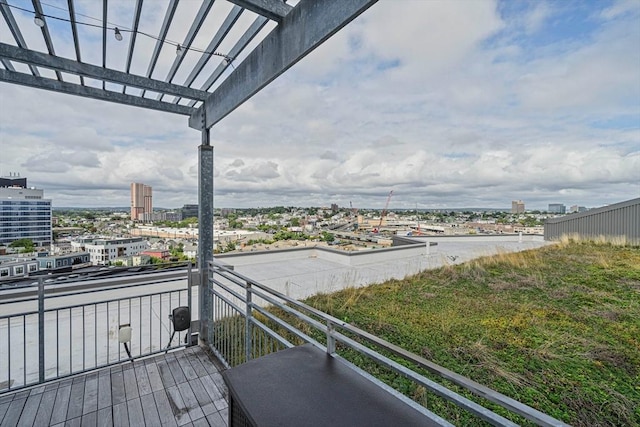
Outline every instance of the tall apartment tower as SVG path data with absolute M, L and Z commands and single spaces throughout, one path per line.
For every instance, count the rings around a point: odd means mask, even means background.
M 152 187 L 139 183 L 131 183 L 131 219 L 134 220 L 147 221 L 151 220 L 152 210 L 153 212 L 152 201 Z
M 44 199 L 44 193 L 42 189 L 31 188 L 27 187 L 27 180 L 15 174 L 8 177 L 0 178 L 0 245 L 8 245 L 17 240 L 25 238 L 31 240 L 36 246 L 45 247 L 52 244 L 52 228 L 51 199 Z
M 522 200 L 518 200 L 516 201 L 512 201 L 512 204 L 511 213 L 524 213 L 525 211 L 525 205 L 523 201 Z

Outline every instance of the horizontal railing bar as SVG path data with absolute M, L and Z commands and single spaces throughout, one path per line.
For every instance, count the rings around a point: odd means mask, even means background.
M 275 339 L 283 345 L 289 348 L 294 347 L 294 345 L 284 338 L 268 327 L 258 320 L 256 319 L 252 319 L 251 322 L 257 326 L 271 337 Z
M 446 427 L 454 427 L 454 425 L 429 410 L 415 401 L 382 381 L 374 376 L 363 370 L 337 354 L 331 356 L 344 363 L 357 373 L 375 384 L 381 388 L 410 406 L 441 426 Z
M 263 309 L 256 306 L 252 308 L 254 309 L 267 317 L 278 324 L 280 326 L 286 329 L 293 334 L 307 342 L 311 343 L 322 349 L 326 350 L 326 347 L 323 346 L 315 340 L 303 332 L 297 329 L 283 320 Z
M 212 278 L 212 282 L 218 285 L 218 286 L 226 291 L 243 302 L 246 302 L 246 296 L 239 293 L 238 293 L 226 285 Z
M 224 296 L 220 294 L 218 294 L 214 289 L 213 294 L 219 298 L 229 305 L 234 309 L 240 313 L 240 314 L 244 313 L 244 310 L 242 309 L 234 303 L 232 302 Z
M 81 281 L 52 284 L 45 284 L 45 291 L 51 291 L 45 294 L 45 299 L 61 298 L 71 296 L 88 294 L 109 291 L 147 286 L 170 282 L 181 279 L 182 274 L 175 277 L 159 280 L 155 280 L 147 282 L 121 285 L 102 286 L 98 289 L 94 289 L 75 291 L 72 289 L 68 289 L 69 285 L 73 285 L 86 286 L 88 282 L 94 282 L 98 280 L 107 280 L 115 278 L 98 278 L 91 280 L 85 280 Z M 0 301 L 0 305 L 36 301 L 38 300 L 37 296 L 21 299 L 17 298 Z M 123 276 L 124 278 L 134 276 L 138 278 L 144 274 L 135 274 L 137 275 Z M 60 290 L 55 289 L 60 286 L 65 286 L 66 289 Z M 186 270 L 183 278 L 187 278 Z M 37 293 L 37 288 L 32 291 Z M 36 288 L 34 285 L 28 288 Z M 168 272 L 175 272 L 173 270 Z M 92 286 L 99 286 L 94 284 Z
M 340 333 L 333 333 L 334 337 L 351 348 L 365 355 L 379 363 L 408 378 L 428 389 L 440 396 L 450 401 L 489 422 L 493 425 L 500 426 L 517 427 L 517 424 L 472 401 L 437 383 L 386 357 Z
M 32 315 L 37 315 L 38 313 L 38 311 L 31 311 L 33 312 L 20 313 L 12 315 L 10 315 L 0 316 L 0 320 L 17 318 L 18 317 L 22 317 Z
M 275 306 L 300 319 L 301 319 L 314 326 L 314 327 L 322 332 L 327 332 L 327 328 L 325 324 L 321 323 L 301 312 L 296 310 L 269 297 L 257 291 L 252 290 L 251 292 L 256 295 L 268 302 L 271 302 Z M 258 307 L 255 303 L 251 303 L 253 308 L 257 308 Z
M 186 292 L 189 290 L 185 288 L 183 289 L 179 289 L 168 291 L 149 294 L 139 295 L 134 296 L 130 297 L 126 297 L 117 299 L 103 300 L 94 302 L 54 308 L 44 309 L 45 313 L 50 312 L 61 310 L 71 309 L 76 308 L 96 305 L 101 304 L 108 304 L 117 302 L 121 302 L 129 300 L 139 299 L 149 297 L 160 296 L 168 294 Z

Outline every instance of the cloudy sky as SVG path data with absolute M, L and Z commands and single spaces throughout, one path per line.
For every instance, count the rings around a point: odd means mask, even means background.
M 215 152 L 215 207 L 285 206 L 325 206 L 333 202 L 343 206 L 383 208 L 388 192 L 394 190 L 391 208 L 510 207 L 511 200 L 523 199 L 528 207 L 545 209 L 550 202 L 594 207 L 640 197 L 640 1 L 592 1 L 382 0 L 211 130 Z M 171 208 L 197 202 L 197 149 L 201 135 L 186 125 L 188 118 L 0 83 L 0 175 L 18 172 L 52 199 L 54 206 L 129 206 L 129 183 L 140 182 L 153 186 L 154 206 Z M 169 39 L 182 40 L 200 4 L 197 0 L 181 1 Z M 83 60 L 100 65 L 101 31 L 83 27 Z M 146 0 L 144 30 L 157 34 L 168 0 Z M 30 48 L 46 50 L 31 15 L 14 10 Z M 132 21 L 131 2 L 110 0 L 109 21 L 126 28 Z M 108 66 L 122 70 L 128 44 L 109 39 Z M 145 74 L 155 41 L 140 39 L 139 58 L 131 72 Z M 164 48 L 153 78 L 164 79 L 175 54 L 175 47 Z M 77 1 L 77 12 L 101 18 L 101 1 Z M 53 42 L 59 56 L 74 57 L 72 39 L 61 36 Z M 211 20 L 222 19 L 231 6 L 219 0 Z M 0 20 L 0 41 L 15 44 L 4 20 Z M 10 4 L 33 10 L 30 1 L 9 0 Z M 67 8 L 64 0 L 45 0 L 46 4 Z M 209 41 L 201 37 L 193 45 L 204 50 Z M 178 73 L 175 81 L 182 84 L 187 73 Z M 45 13 L 63 13 L 45 5 Z M 195 53 L 185 63 L 198 59 Z

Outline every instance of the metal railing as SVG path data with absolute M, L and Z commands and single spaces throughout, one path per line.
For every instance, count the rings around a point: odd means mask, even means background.
M 420 403 L 425 403 L 428 395 L 436 396 L 469 412 L 478 418 L 492 425 L 503 426 L 514 426 L 519 425 L 487 407 L 491 407 L 506 415 L 506 410 L 540 426 L 566 426 L 563 422 L 399 347 L 380 338 L 265 286 L 215 261 L 209 265 L 209 280 L 212 306 L 211 321 L 208 338 L 211 349 L 223 365 L 231 367 L 270 353 L 305 343 L 311 343 L 344 362 L 353 369 L 441 425 L 451 425 L 446 421 L 429 411 Z M 450 386 L 443 385 L 441 379 L 445 379 Z M 472 395 L 482 399 L 471 400 Z M 484 405 L 475 401 L 483 401 Z
M 173 270 L 169 273 L 158 272 L 154 274 L 104 279 L 94 288 L 91 282 L 67 286 L 62 291 L 59 285 L 45 285 L 46 276 L 38 279 L 37 296 L 14 297 L 8 292 L 0 293 L 0 394 L 33 385 L 85 372 L 190 344 L 190 340 L 185 344 L 180 337 L 170 342 L 172 324 L 169 316 L 174 308 L 181 306 L 192 307 L 191 264 L 179 272 Z M 131 326 L 131 339 L 128 343 L 130 356 L 119 338 L 119 328 L 125 325 Z M 192 311 L 192 319 L 198 315 Z

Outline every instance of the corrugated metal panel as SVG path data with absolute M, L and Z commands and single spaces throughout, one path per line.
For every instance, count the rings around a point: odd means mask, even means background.
M 565 235 L 578 235 L 582 237 L 596 237 L 600 236 L 611 237 L 618 237 L 623 236 L 630 242 L 634 244 L 640 244 L 640 198 L 627 201 L 577 214 L 573 214 L 562 217 L 552 218 L 545 221 L 544 240 L 556 240 Z

